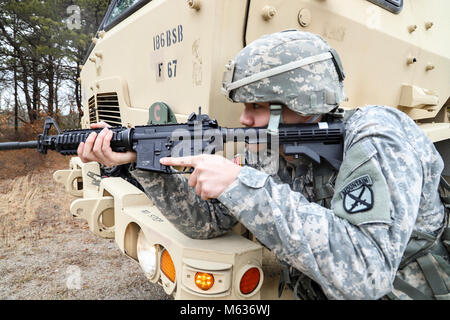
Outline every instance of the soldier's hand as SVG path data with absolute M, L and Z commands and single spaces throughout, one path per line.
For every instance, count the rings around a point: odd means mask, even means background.
M 110 167 L 128 163 L 136 162 L 136 154 L 134 151 L 120 152 L 116 152 L 112 151 L 110 144 L 113 135 L 112 131 L 107 128 L 111 127 L 106 123 L 102 121 L 102 122 L 91 124 L 91 129 L 102 128 L 104 129 L 98 134 L 92 132 L 88 137 L 85 142 L 81 142 L 77 150 L 77 154 L 83 162 L 89 162 L 94 161 L 99 162 L 105 166 Z
M 169 166 L 194 167 L 194 171 L 190 176 L 188 182 L 189 186 L 194 187 L 197 194 L 204 200 L 217 198 L 220 194 L 228 188 L 238 175 L 242 167 L 223 157 L 216 155 L 205 154 L 205 155 L 182 157 L 175 158 L 171 157 L 161 159 L 159 163 Z

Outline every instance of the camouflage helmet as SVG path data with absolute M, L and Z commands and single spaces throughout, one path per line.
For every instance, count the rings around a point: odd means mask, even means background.
M 327 113 L 335 109 L 344 98 L 343 81 L 345 77 L 340 60 L 336 52 L 319 36 L 311 33 L 294 30 L 289 30 L 263 36 L 249 44 L 238 53 L 235 59 L 227 64 L 222 86 L 222 93 L 235 102 L 253 103 L 262 102 L 269 102 L 282 104 L 301 115 L 315 115 Z

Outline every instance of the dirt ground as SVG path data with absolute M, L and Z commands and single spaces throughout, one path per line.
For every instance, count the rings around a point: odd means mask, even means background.
M 0 300 L 15 299 L 63 300 L 72 299 L 170 299 L 159 285 L 154 285 L 147 280 L 138 264 L 121 253 L 113 239 L 104 239 L 96 236 L 89 231 L 87 223 L 82 220 L 74 219 L 69 212 L 70 203 L 74 198 L 66 193 L 61 185 L 54 182 L 52 175 L 55 170 L 68 168 L 69 158 L 50 151 L 47 156 L 39 155 L 36 150 L 0 151 Z

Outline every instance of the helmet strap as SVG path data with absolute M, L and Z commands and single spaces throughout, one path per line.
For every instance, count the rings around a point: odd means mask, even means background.
M 278 129 L 279 125 L 282 120 L 282 105 L 276 104 L 271 104 L 270 107 L 270 116 L 269 123 L 267 129 L 269 134 L 274 135 L 278 135 Z

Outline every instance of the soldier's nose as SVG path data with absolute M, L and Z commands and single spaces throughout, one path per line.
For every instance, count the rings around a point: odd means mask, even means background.
M 245 126 L 252 126 L 254 123 L 254 117 L 245 110 L 244 110 L 240 117 L 240 123 Z

